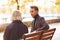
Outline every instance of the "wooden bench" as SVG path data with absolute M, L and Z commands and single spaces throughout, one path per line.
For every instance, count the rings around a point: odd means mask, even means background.
M 52 40 L 52 38 L 56 29 L 57 28 L 52 28 L 54 29 L 51 29 L 43 31 L 41 38 L 41 40 Z
M 23 39 L 26 40 L 40 40 L 42 31 L 37 31 L 39 32 L 34 32 L 28 33 L 23 35 Z
M 52 28 L 54 29 L 45 30 L 34 32 L 28 33 L 23 35 L 23 39 L 26 40 L 52 40 L 52 38 L 56 29 L 57 28 Z

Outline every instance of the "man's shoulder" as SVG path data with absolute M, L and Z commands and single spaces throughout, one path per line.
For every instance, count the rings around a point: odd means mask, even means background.
M 44 17 L 40 17 L 39 15 L 38 20 L 44 19 Z

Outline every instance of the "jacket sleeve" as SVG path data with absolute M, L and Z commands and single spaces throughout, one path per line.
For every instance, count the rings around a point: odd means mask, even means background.
M 34 29 L 34 25 L 33 27 L 32 25 L 31 32 L 36 31 Z
M 48 25 L 43 17 L 40 19 L 39 18 L 38 26 L 41 28 L 37 28 L 37 31 L 41 30 L 45 30 L 49 29 L 49 25 Z M 40 27 L 40 23 L 41 25 L 43 27 Z
M 36 31 L 34 30 L 35 28 L 33 25 L 33 20 L 31 24 L 32 25 L 31 32 Z
M 26 25 L 24 25 L 24 30 L 23 28 L 24 32 L 23 30 L 24 33 L 28 33 L 28 29 Z
M 8 27 L 10 26 L 7 26 L 7 27 L 4 33 L 3 38 L 4 40 L 8 40 L 10 36 L 10 31 L 11 31 Z
M 25 33 L 28 33 L 28 28 L 26 26 L 26 30 Z

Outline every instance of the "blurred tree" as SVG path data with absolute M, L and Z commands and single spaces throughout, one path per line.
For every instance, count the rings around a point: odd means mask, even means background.
M 45 7 L 44 9 L 45 13 L 49 10 Z
M 2 4 L 1 13 L 5 14 L 6 13 L 6 9 L 4 4 Z
M 56 3 L 57 11 L 60 12 L 60 0 L 56 0 Z
M 9 5 L 13 5 L 17 2 L 14 0 L 9 0 L 8 3 Z
M 20 9 L 24 14 L 26 10 L 24 2 L 21 7 L 20 5 Z
M 25 3 L 29 2 L 33 2 L 35 0 L 24 0 Z

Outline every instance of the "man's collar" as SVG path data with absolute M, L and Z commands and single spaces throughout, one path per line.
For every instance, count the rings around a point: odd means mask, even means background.
M 39 15 L 37 14 L 34 18 L 34 19 L 38 18 Z

